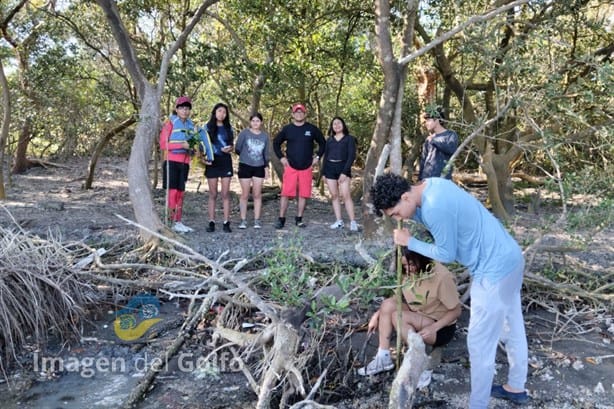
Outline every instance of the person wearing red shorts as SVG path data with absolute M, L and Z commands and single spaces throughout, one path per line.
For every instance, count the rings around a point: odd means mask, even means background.
M 302 218 L 306 207 L 307 199 L 311 198 L 312 180 L 312 167 L 317 164 L 325 149 L 326 142 L 322 133 L 316 126 L 306 121 L 306 108 L 302 103 L 297 103 L 292 106 L 292 122 L 284 127 L 275 137 L 273 143 L 274 151 L 284 167 L 280 205 L 279 217 L 275 227 L 279 229 L 284 228 L 287 208 L 291 197 L 298 197 L 297 212 L 294 223 L 299 227 L 306 227 Z M 318 151 L 314 156 L 314 142 L 318 147 Z M 285 152 L 281 149 L 285 142 Z

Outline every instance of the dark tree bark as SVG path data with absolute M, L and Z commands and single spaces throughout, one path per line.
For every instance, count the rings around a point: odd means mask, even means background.
M 6 199 L 6 196 L 4 180 L 4 154 L 9 132 L 10 118 L 10 111 L 11 105 L 10 98 L 10 94 L 8 86 L 8 82 L 5 73 L 1 58 L 0 61 L 0 86 L 2 89 L 2 107 L 3 111 L 2 122 L 2 126 L 0 130 L 0 200 Z
M 97 144 L 94 149 L 88 165 L 88 173 L 83 188 L 86 189 L 91 189 L 93 184 L 94 174 L 97 162 L 104 149 L 113 137 L 117 135 L 135 123 L 136 121 L 135 117 L 130 117 L 105 134 Z
M 13 165 L 11 172 L 13 174 L 20 174 L 25 172 L 29 169 L 34 166 L 33 162 L 27 158 L 27 151 L 30 141 L 32 137 L 31 132 L 31 119 L 28 117 L 26 117 L 23 122 L 19 136 L 14 158 Z
M 5 17 L 0 23 L 0 29 L 2 36 L 13 49 L 18 65 L 19 83 L 21 92 L 28 98 L 33 106 L 36 106 L 36 97 L 34 91 L 31 87 L 26 74 L 29 68 L 29 54 L 28 50 L 31 44 L 37 41 L 40 35 L 39 28 L 41 24 L 34 24 L 27 34 L 13 35 L 9 29 L 9 23 L 27 4 L 28 0 L 21 0 L 13 9 L 8 11 Z M 32 138 L 31 131 L 32 133 L 31 119 L 26 116 L 22 125 L 14 160 L 14 164 L 12 169 L 12 173 L 23 173 L 34 165 L 26 156 L 29 143 Z

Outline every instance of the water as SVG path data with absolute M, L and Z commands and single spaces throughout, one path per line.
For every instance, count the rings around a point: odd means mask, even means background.
M 82 409 L 87 408 L 108 409 L 120 407 L 135 386 L 139 379 L 125 374 L 111 373 L 98 373 L 90 378 L 85 378 L 78 373 L 68 373 L 55 380 L 37 382 L 17 401 L 4 402 L 0 397 L 0 408 L 5 409 Z

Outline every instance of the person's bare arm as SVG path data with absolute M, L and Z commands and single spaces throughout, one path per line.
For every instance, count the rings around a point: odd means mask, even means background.
M 419 331 L 419 335 L 426 339 L 431 338 L 429 336 L 436 337 L 436 332 L 443 328 L 450 325 L 457 320 L 461 313 L 461 307 L 460 302 L 456 307 L 452 309 L 447 311 L 442 318 L 429 325 L 425 327 Z

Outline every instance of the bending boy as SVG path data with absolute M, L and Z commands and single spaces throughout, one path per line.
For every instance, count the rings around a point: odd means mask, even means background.
M 486 409 L 491 396 L 506 399 L 518 404 L 526 403 L 529 399 L 524 389 L 528 368 L 528 351 L 522 312 L 520 293 L 523 279 L 524 261 L 520 247 L 500 223 L 478 200 L 448 180 L 440 178 L 428 178 L 418 185 L 410 186 L 409 182 L 400 176 L 391 173 L 378 177 L 370 193 L 376 212 L 399 220 L 412 218 L 425 225 L 435 239 L 433 244 L 421 241 L 410 235 L 408 229 L 395 229 L 393 235 L 395 243 L 443 263 L 456 261 L 468 268 L 472 278 L 470 320 L 467 339 L 471 368 L 471 382 L 470 409 Z M 494 375 L 496 351 L 499 338 L 505 343 L 509 366 L 507 383 L 503 385 L 492 385 Z

